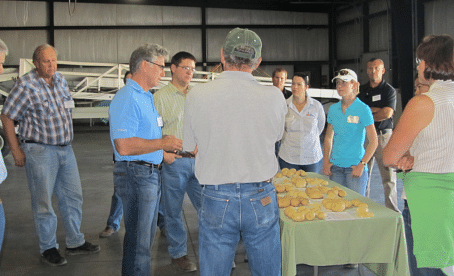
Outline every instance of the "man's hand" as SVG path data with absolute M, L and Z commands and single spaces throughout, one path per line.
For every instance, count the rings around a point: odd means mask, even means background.
M 21 167 L 25 166 L 26 161 L 26 157 L 24 151 L 20 147 L 16 150 L 11 150 L 11 152 L 15 161 L 15 165 L 19 167 Z
M 182 158 L 182 157 L 176 154 L 164 151 L 163 152 L 163 162 L 166 164 L 170 164 L 174 162 L 176 160 L 174 159 Z
M 196 156 L 198 151 L 197 145 L 194 150 L 195 151 L 190 152 L 195 156 Z
M 178 150 L 182 150 L 182 140 L 176 138 L 175 136 L 171 135 L 167 135 L 162 138 L 163 148 L 163 150 L 169 152 L 174 152 Z

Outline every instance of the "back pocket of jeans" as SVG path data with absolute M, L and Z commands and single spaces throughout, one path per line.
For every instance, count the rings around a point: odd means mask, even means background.
M 225 215 L 228 205 L 228 199 L 222 198 L 216 198 L 202 193 L 202 204 L 200 214 L 200 220 L 203 225 L 208 228 L 221 228 L 224 220 Z
M 264 195 L 260 195 L 260 197 L 255 198 L 251 198 L 251 204 L 255 214 L 257 223 L 258 226 L 262 226 L 267 225 L 273 222 L 279 218 L 279 210 L 277 204 L 277 200 L 275 192 L 273 188 L 268 194 Z

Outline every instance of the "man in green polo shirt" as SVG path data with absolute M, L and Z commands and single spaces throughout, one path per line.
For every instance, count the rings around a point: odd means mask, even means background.
M 169 253 L 172 258 L 172 264 L 184 272 L 196 271 L 197 267 L 194 262 L 190 261 L 187 255 L 187 233 L 182 214 L 182 205 L 186 191 L 194 207 L 198 210 L 200 205 L 201 191 L 201 187 L 194 173 L 195 161 L 194 154 L 184 154 L 174 159 L 172 163 L 168 164 L 163 164 L 162 173 L 162 196 L 166 235 L 168 242 L 168 249 Z M 185 52 L 179 52 L 172 57 L 171 62 L 171 67 L 172 79 L 167 86 L 163 87 L 154 94 L 156 108 L 163 119 L 162 135 L 172 135 L 179 139 L 183 140 L 184 110 L 186 96 L 189 91 L 189 84 L 193 77 L 196 59 L 192 54 Z

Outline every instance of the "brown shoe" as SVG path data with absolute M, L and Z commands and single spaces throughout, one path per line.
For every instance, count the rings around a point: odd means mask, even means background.
M 115 231 L 112 227 L 108 226 L 107 226 L 103 231 L 99 233 L 99 237 L 101 238 L 105 238 L 109 237 L 118 231 Z
M 197 267 L 194 263 L 190 261 L 187 255 L 184 256 L 176 259 L 172 259 L 172 265 L 173 265 L 184 272 L 190 272 L 197 271 Z

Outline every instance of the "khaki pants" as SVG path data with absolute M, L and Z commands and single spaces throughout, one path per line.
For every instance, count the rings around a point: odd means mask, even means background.
M 369 177 L 367 185 L 366 193 L 366 197 L 369 197 L 370 193 L 370 184 L 373 166 L 375 159 L 378 166 L 381 175 L 383 188 L 384 188 L 385 206 L 395 211 L 400 212 L 398 208 L 397 195 L 397 180 L 396 173 L 393 168 L 383 166 L 383 150 L 392 135 L 392 131 L 388 132 L 383 134 L 378 134 L 378 146 L 373 156 L 368 163 L 369 171 Z M 366 138 L 366 148 L 369 141 Z

